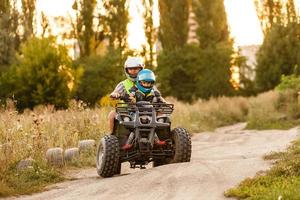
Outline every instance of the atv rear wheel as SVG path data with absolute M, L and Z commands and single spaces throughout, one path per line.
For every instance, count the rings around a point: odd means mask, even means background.
M 172 163 L 189 162 L 191 157 L 191 139 L 186 129 L 182 128 L 176 128 L 172 130 L 173 139 L 174 145 L 173 143 L 174 149 L 174 156 L 172 162 Z
M 120 154 L 119 143 L 117 137 L 113 135 L 105 135 L 101 140 L 99 144 L 97 149 L 96 162 L 97 172 L 99 176 L 106 177 L 110 177 L 116 174 L 117 169 L 119 166 L 119 158 Z

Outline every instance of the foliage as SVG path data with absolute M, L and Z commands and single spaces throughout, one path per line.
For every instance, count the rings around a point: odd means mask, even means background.
M 200 78 L 197 76 L 202 76 L 201 69 L 201 57 L 200 49 L 195 46 L 188 45 L 180 49 L 175 49 L 172 51 L 164 51 L 158 55 L 158 63 L 157 72 L 158 76 L 157 80 L 159 83 L 159 88 L 164 96 L 173 96 L 180 100 L 191 102 L 193 100 L 195 100 L 199 85 L 204 83 L 196 80 Z M 197 83 L 197 85 L 194 84 Z
M 196 96 L 207 99 L 211 97 L 214 97 L 226 95 L 228 96 L 233 94 L 233 87 L 231 83 L 231 73 L 230 69 L 231 63 L 231 55 L 233 54 L 233 50 L 231 44 L 225 43 L 220 43 L 213 47 L 209 47 L 201 51 L 203 52 L 201 63 L 203 71 L 198 74 L 197 84 L 198 82 L 199 84 L 198 86 L 199 88 Z
M 289 76 L 282 75 L 284 76 L 281 77 L 281 81 L 279 85 L 277 85 L 276 90 L 280 91 L 293 90 L 296 92 L 299 92 L 300 90 L 300 77 L 294 74 L 293 74 Z
M 85 71 L 81 80 L 76 96 L 80 99 L 90 104 L 90 105 L 94 105 L 101 97 L 103 97 L 109 93 L 111 93 L 118 82 L 125 78 L 123 70 L 123 65 L 124 61 L 121 55 L 120 50 L 109 50 L 107 54 L 103 56 L 91 56 L 87 58 L 78 61 L 84 68 Z
M 159 39 L 161 43 L 164 50 L 172 50 L 176 48 L 181 48 L 186 44 L 188 35 L 188 26 L 189 4 L 189 0 L 159 0 L 160 23 L 159 34 Z
M 33 38 L 24 44 L 21 49 L 22 55 L 18 57 L 18 64 L 4 75 L 3 75 L 0 87 L 3 88 L 7 88 L 12 89 L 3 97 L 14 97 L 17 102 L 17 107 L 21 110 L 25 108 L 32 108 L 37 105 L 42 104 L 50 104 L 54 105 L 58 108 L 66 108 L 69 100 L 71 98 L 73 89 L 76 89 L 77 82 L 80 75 L 80 68 L 76 70 L 72 67 L 71 59 L 68 57 L 66 48 L 55 44 L 54 38 L 48 38 L 41 39 Z
M 106 11 L 104 16 L 101 16 L 101 19 L 103 19 L 104 27 L 105 27 L 105 31 L 109 39 L 109 43 L 111 48 L 119 49 L 124 50 L 127 46 L 127 25 L 129 21 L 129 16 L 128 5 L 125 0 L 103 0 L 102 2 L 104 7 Z
M 17 1 L 3 0 L 0 6 L 0 66 L 2 69 L 4 65 L 9 65 L 13 63 L 14 58 L 16 51 L 19 47 L 20 43 L 20 35 L 18 32 L 18 28 L 19 22 L 18 22 L 20 14 L 17 9 L 16 2 Z
M 262 30 L 265 36 L 266 35 L 267 35 L 273 27 L 275 25 L 282 25 L 296 22 L 298 17 L 296 12 L 295 5 L 295 1 L 293 0 L 282 1 L 280 0 L 267 0 L 269 1 L 254 0 L 256 10 L 258 18 L 259 18 Z
M 96 0 L 76 0 L 73 5 L 73 9 L 77 11 L 76 14 L 76 23 L 74 29 L 75 38 L 77 39 L 80 51 L 80 57 L 83 57 L 88 56 L 95 51 L 95 32 L 93 28 L 94 12 L 96 5 Z
M 105 95 L 107 96 L 102 97 L 99 102 L 100 107 L 115 107 L 118 102 L 118 100 L 115 100 L 111 99 L 109 95 Z
M 191 102 L 199 98 L 209 99 L 211 97 L 215 97 L 224 95 L 228 95 L 232 93 L 232 86 L 230 82 L 230 72 L 229 68 L 230 64 L 230 59 L 231 49 L 223 46 L 219 46 L 216 48 L 208 48 L 204 51 L 194 45 L 186 45 L 185 47 L 171 51 L 163 51 L 158 57 L 158 65 L 157 69 L 159 86 L 162 91 L 163 95 L 172 96 L 184 101 Z
M 232 62 L 234 52 L 233 49 L 233 41 L 229 38 L 228 24 L 225 11 L 224 2 L 223 0 L 197 0 L 193 2 L 193 10 L 195 13 L 195 19 L 199 25 L 196 32 L 199 40 L 200 41 L 199 46 L 202 51 L 202 64 L 203 72 L 197 76 L 201 77 L 197 81 L 200 83 L 197 97 L 207 98 L 214 96 L 229 95 L 233 93 L 233 87 L 230 81 L 231 77 L 231 73 L 230 69 Z
M 143 0 L 142 2 L 145 10 L 143 14 L 144 18 L 144 29 L 145 35 L 147 39 L 148 46 L 144 46 L 144 52 L 146 60 L 145 64 L 147 67 L 148 68 L 153 69 L 154 59 L 154 54 L 155 54 L 154 50 L 154 46 L 157 39 L 157 28 L 154 27 L 153 17 L 154 7 L 154 1 L 152 0 Z
M 217 45 L 218 43 L 222 43 L 226 42 L 232 45 L 229 36 L 228 24 L 224 4 L 224 0 L 194 0 L 193 3 L 193 10 L 195 13 L 195 20 L 197 21 L 198 25 L 197 31 L 197 35 L 200 41 L 200 47 L 204 49 L 208 47 L 212 47 Z
M 23 40 L 23 41 L 27 41 L 29 38 L 33 37 L 34 30 L 33 25 L 34 25 L 33 20 L 34 22 L 34 17 L 36 6 L 36 0 L 21 0 L 22 4 L 22 24 L 24 29 Z
M 299 31 L 299 24 L 291 23 L 286 26 L 278 25 L 273 25 L 273 27 L 268 34 L 267 34 L 263 43 L 257 54 L 256 80 L 256 82 L 259 91 L 265 91 L 273 88 L 279 84 L 281 76 L 284 75 L 299 74 L 300 56 L 298 49 L 300 48 Z

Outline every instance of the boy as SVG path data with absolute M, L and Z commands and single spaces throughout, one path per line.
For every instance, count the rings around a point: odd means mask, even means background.
M 135 103 L 141 101 L 147 101 L 151 103 L 166 103 L 166 102 L 161 96 L 159 92 L 154 86 L 155 81 L 155 77 L 154 73 L 150 70 L 146 69 L 142 69 L 138 74 L 136 80 L 136 85 L 134 86 L 129 90 L 130 94 L 127 94 L 125 98 L 128 102 Z M 129 137 L 126 143 L 122 148 L 126 150 L 130 149 L 132 146 L 131 141 L 132 143 L 132 138 Z M 160 145 L 164 145 L 167 143 L 164 141 L 159 140 L 158 136 L 155 133 L 154 138 L 154 140 L 155 144 Z

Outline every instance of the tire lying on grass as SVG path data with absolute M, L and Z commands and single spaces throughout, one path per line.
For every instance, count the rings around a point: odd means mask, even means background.
M 94 151 L 96 143 L 95 144 L 95 140 L 89 139 L 91 140 L 83 140 L 79 141 L 78 145 L 79 151 L 80 152 L 90 151 Z
M 53 165 L 51 166 L 62 167 L 64 166 L 64 164 L 63 149 L 61 148 L 52 148 L 48 149 L 46 153 L 46 157 L 48 164 Z
M 74 162 L 79 161 L 80 157 L 79 156 L 79 148 L 68 148 L 70 149 L 66 149 L 64 153 L 64 156 L 65 162 Z
M 117 137 L 113 135 L 105 135 L 100 141 L 100 142 L 97 149 L 96 162 L 97 171 L 98 175 L 105 178 L 106 177 L 110 177 L 114 175 L 114 174 L 118 174 L 120 171 L 119 159 L 120 155 L 119 143 Z
M 28 159 L 24 159 L 18 162 L 17 167 L 17 171 L 21 171 L 26 169 L 34 167 L 33 166 L 35 161 L 31 158 L 26 158 Z

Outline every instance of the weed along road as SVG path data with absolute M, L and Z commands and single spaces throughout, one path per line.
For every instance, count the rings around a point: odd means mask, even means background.
M 262 157 L 263 155 L 272 151 L 282 151 L 294 140 L 299 136 L 297 128 L 284 131 L 272 130 L 261 131 L 249 130 L 242 130 L 246 124 L 236 124 L 236 125 L 218 129 L 213 133 L 205 133 L 197 134 L 192 137 L 192 158 L 190 163 L 172 164 L 154 168 L 149 167 L 143 170 L 137 169 L 133 170 L 123 164 L 122 169 L 122 175 L 104 179 L 98 176 L 95 169 L 85 169 L 71 175 L 77 180 L 57 184 L 50 187 L 48 191 L 28 196 L 22 196 L 18 198 L 7 198 L 10 199 L 26 199 L 30 200 L 45 199 L 65 200 L 84 199 L 107 199 L 111 200 L 116 199 L 130 199 L 143 200 L 147 199 L 151 200 L 156 199 L 176 199 L 180 200 L 185 199 L 209 200 L 226 199 L 223 195 L 224 191 L 237 184 L 245 178 L 254 176 L 258 171 L 268 169 L 271 165 L 271 161 L 264 161 Z

